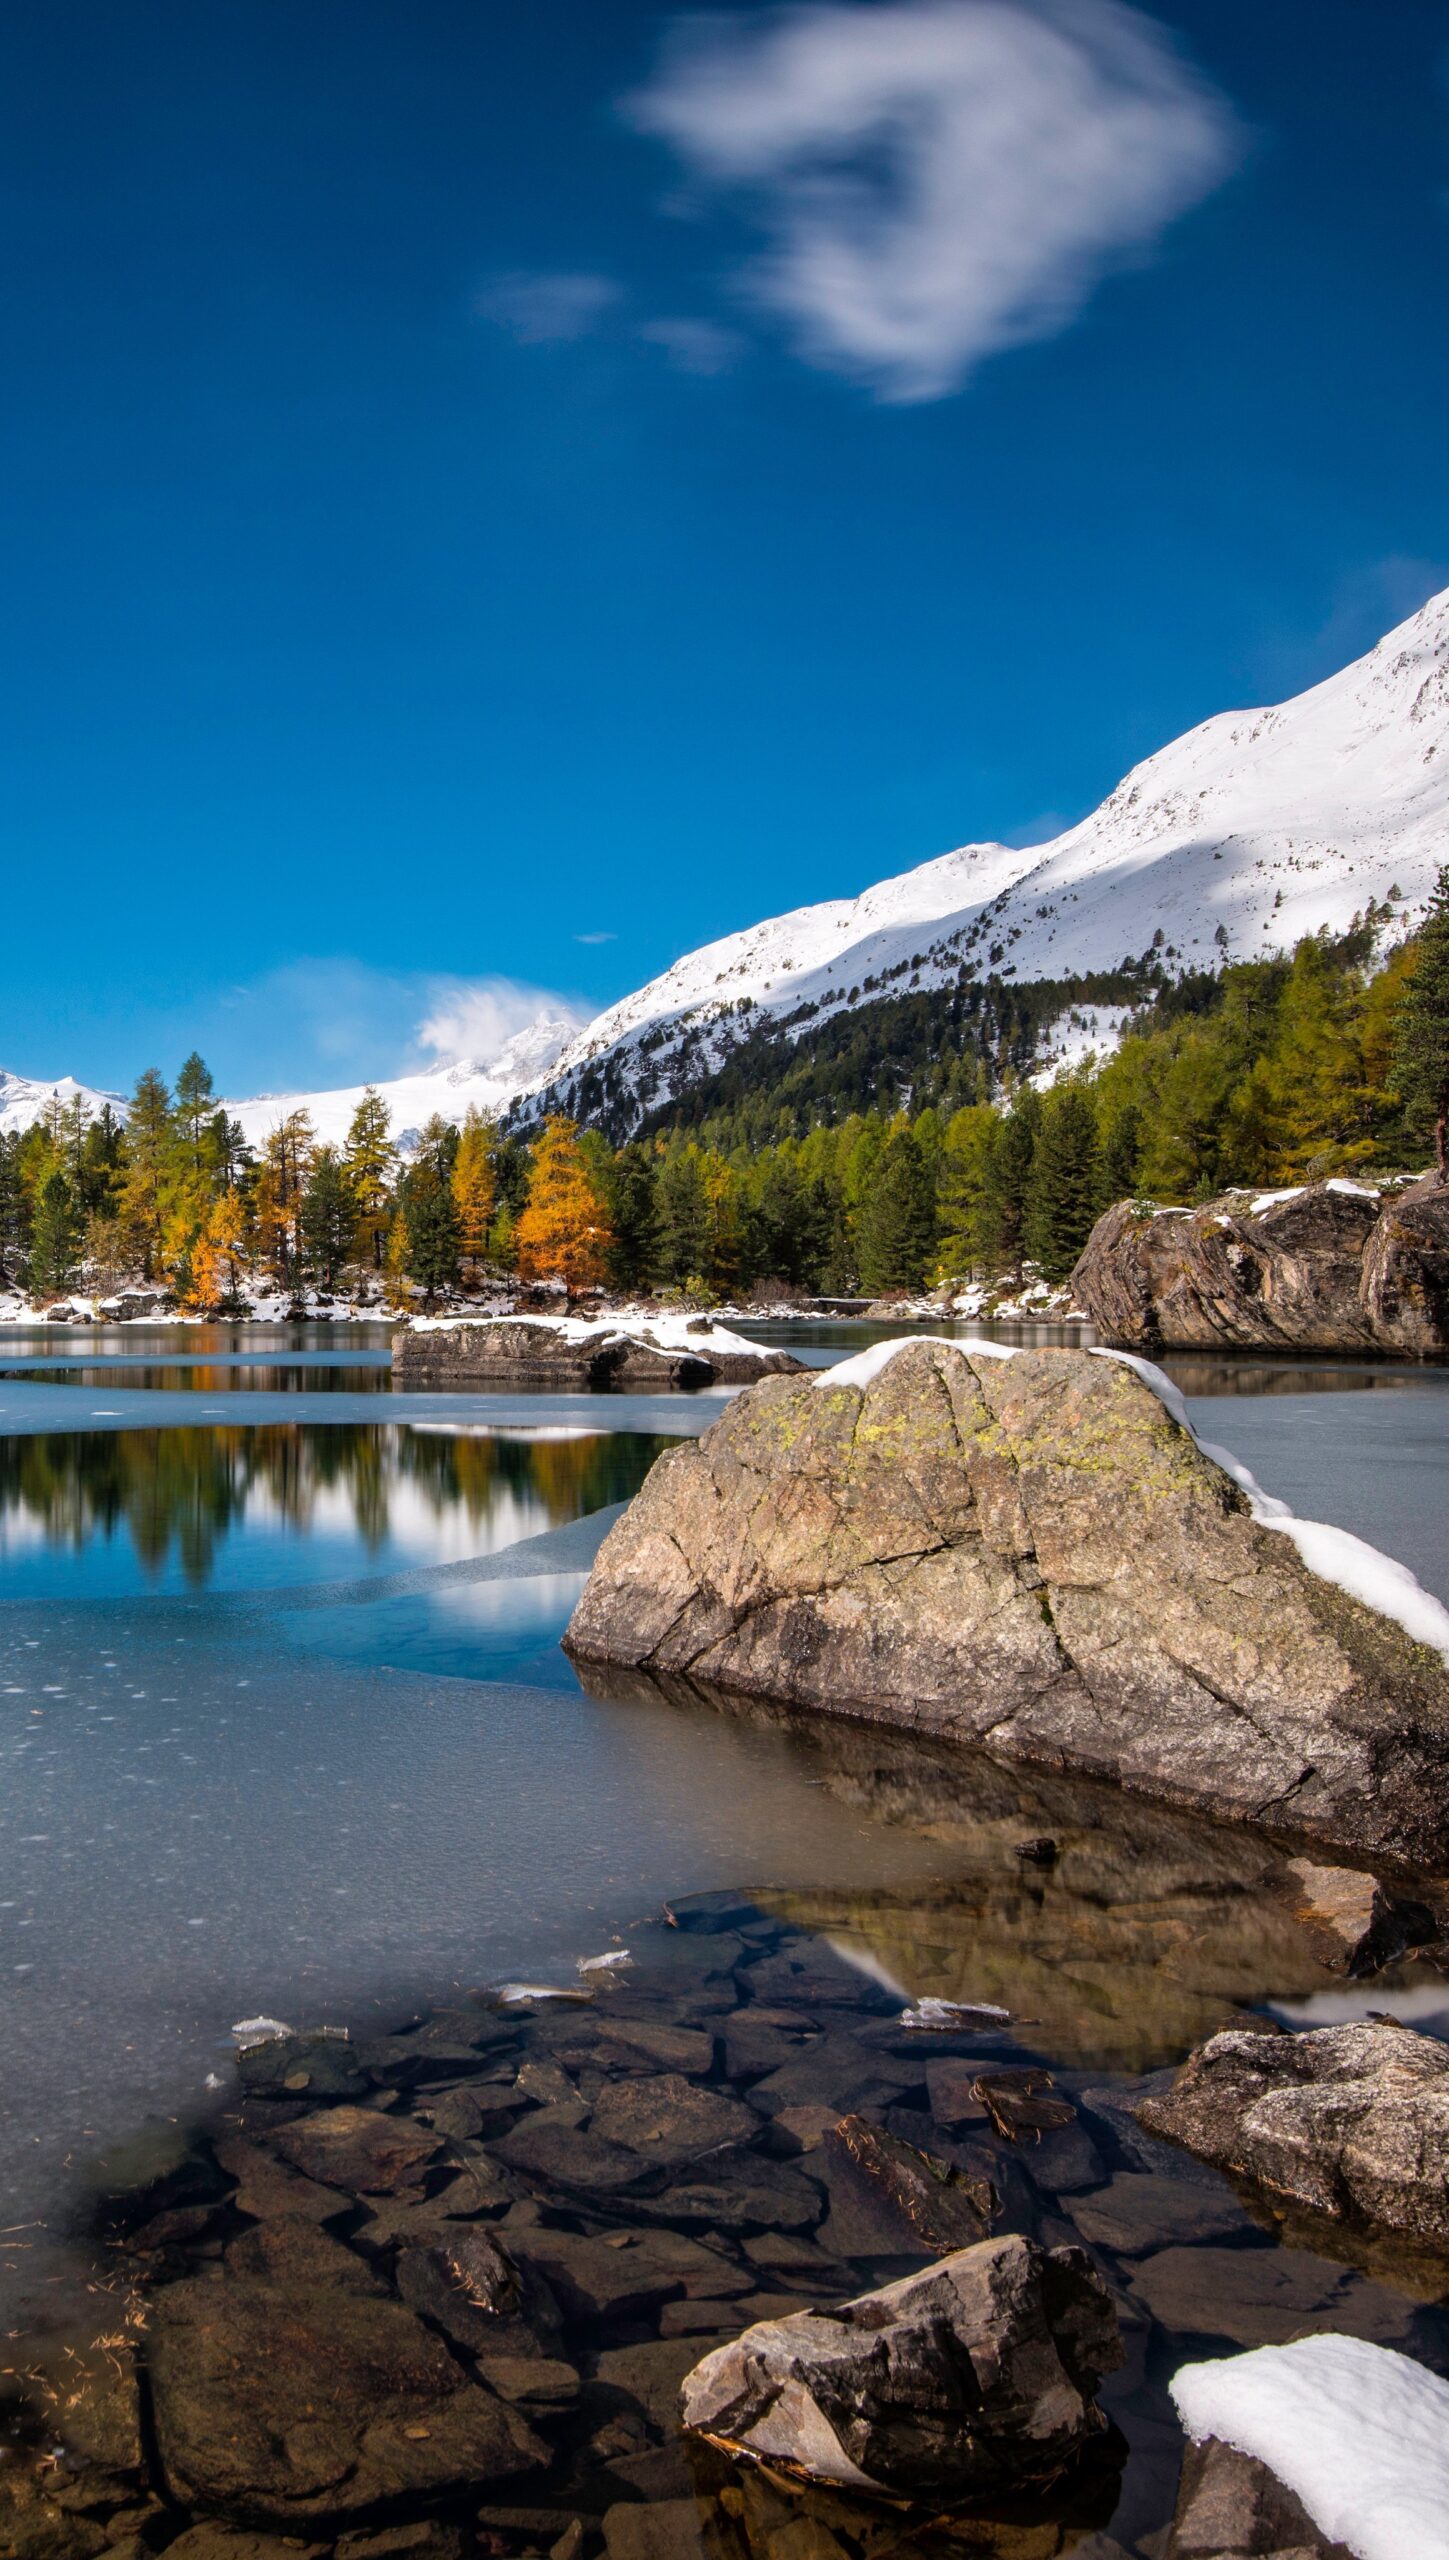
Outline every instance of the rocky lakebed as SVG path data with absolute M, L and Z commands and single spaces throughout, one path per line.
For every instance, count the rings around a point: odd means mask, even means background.
M 204 2105 L 163 2113 L 72 2185 L 67 2268 L 9 2336 L 0 2463 L 0 2554 L 29 2560 L 855 2560 L 976 2553 L 1035 2560 L 1439 2560 L 1449 2546 L 1449 1912 L 1443 1820 L 1449 1708 L 1435 1600 L 1354 1538 L 1297 1522 L 1194 1434 L 1166 1382 L 1087 1354 L 915 1340 L 813 1374 L 781 1361 L 663 1451 L 576 1578 L 567 1643 L 583 1701 L 636 1724 L 662 1762 L 677 1728 L 792 1750 L 834 1811 L 931 1854 L 887 1870 L 617 1905 L 578 1957 L 336 2023 L 321 1973 L 313 2007 L 239 2018 Z

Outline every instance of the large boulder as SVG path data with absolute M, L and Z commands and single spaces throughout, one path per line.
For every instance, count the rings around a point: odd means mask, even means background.
M 1215 2036 L 1189 2057 L 1169 2091 L 1141 2100 L 1136 2111 L 1143 2124 L 1221 2169 L 1253 2183 L 1271 2201 L 1412 2238 L 1437 2249 L 1449 2248 L 1449 2052 L 1442 2044 L 1392 2024 L 1364 2023 L 1286 2035 L 1230 2029 Z
M 768 1380 L 741 1396 L 706 1434 L 665 1454 L 603 1544 L 564 1641 L 576 1658 L 980 1743 L 1005 1756 L 1093 1774 L 1170 1801 L 1442 1871 L 1449 1863 L 1449 1675 L 1440 1656 L 1306 1568 L 1290 1538 L 1256 1524 L 1243 1495 L 1132 1370 L 1112 1360 L 1059 1349 L 991 1357 L 983 1347 L 918 1339 L 867 1361 L 863 1374 Z
M 1071 2246 L 1048 2250 L 1014 2234 L 966 2248 L 917 2273 L 827 2312 L 809 2311 L 758 2324 L 705 2358 L 684 2381 L 684 2426 L 727 2452 L 796 2471 L 813 2481 L 916 2500 L 977 2499 L 1051 2480 L 1066 2468 L 1104 2424 L 1093 2398 L 1098 2378 L 1124 2360 L 1116 2312 L 1085 2251 Z
M 1386 1196 L 1355 1184 L 1330 1180 L 1258 1197 L 1235 1191 L 1188 1211 L 1120 1201 L 1097 1222 L 1072 1275 L 1073 1297 L 1110 1341 L 1147 1348 L 1269 1347 L 1345 1352 L 1367 1350 L 1420 1358 L 1436 1356 L 1449 1346 L 1449 1190 L 1428 1183 Z

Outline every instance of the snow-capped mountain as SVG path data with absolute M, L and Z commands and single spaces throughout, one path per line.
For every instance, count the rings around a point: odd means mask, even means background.
M 47 1084 L 0 1068 L 0 1134 L 14 1134 L 25 1130 L 42 1117 L 54 1100 L 64 1107 L 72 1103 L 78 1095 L 83 1099 L 90 1117 L 95 1118 L 107 1104 L 119 1117 L 125 1117 L 125 1103 L 121 1096 L 84 1087 L 68 1076 Z
M 1028 849 L 972 843 L 847 899 L 802 908 L 701 948 L 591 1022 L 568 1047 L 527 1107 L 563 1107 L 600 1083 L 617 1099 L 646 1086 L 655 1104 L 679 1081 L 681 1044 L 689 1044 L 688 1073 L 719 1060 L 748 1028 L 808 1005 L 819 1015 L 878 996 L 955 980 L 962 968 L 1024 982 L 1118 969 L 1155 945 L 1180 969 L 1273 954 L 1321 927 L 1343 930 L 1370 900 L 1397 893 L 1406 923 L 1420 910 L 1439 865 L 1449 857 L 1449 589 L 1344 670 L 1284 705 L 1215 716 L 1134 768 L 1092 815 L 1050 842 Z
M 973 842 L 848 898 L 801 908 L 699 948 L 586 1025 L 540 1016 L 490 1060 L 429 1069 L 379 1085 L 399 1137 L 415 1131 L 435 1112 L 459 1121 L 471 1103 L 491 1114 L 609 1106 L 620 1127 L 720 1060 L 759 1024 L 810 1009 L 808 1020 L 910 989 L 993 975 L 1019 983 L 1114 971 L 1152 951 L 1171 970 L 1279 953 L 1319 927 L 1342 931 L 1370 902 L 1392 899 L 1406 929 L 1417 917 L 1449 846 L 1449 589 L 1344 670 L 1281 706 L 1214 716 L 1134 768 L 1091 816 L 1051 841 L 1028 849 Z M 261 1095 L 225 1104 L 256 1144 L 292 1110 L 306 1109 L 319 1138 L 341 1141 L 364 1087 Z M 1116 1036 L 1121 1008 L 1076 1005 L 1044 1039 L 1041 1057 L 1061 1065 Z M 0 1127 L 22 1127 L 75 1084 L 40 1085 L 0 1073 Z
M 490 1063 L 466 1061 L 380 1082 L 375 1087 L 389 1108 L 394 1141 L 406 1144 L 433 1114 L 460 1123 L 470 1106 L 494 1116 L 545 1078 L 576 1033 L 577 1021 L 545 1014 L 513 1035 Z M 221 1106 L 241 1124 L 249 1143 L 259 1148 L 269 1133 L 294 1111 L 306 1111 L 318 1141 L 338 1145 L 345 1139 L 351 1118 L 366 1088 L 360 1085 L 323 1091 L 265 1094 L 245 1099 L 227 1099 Z

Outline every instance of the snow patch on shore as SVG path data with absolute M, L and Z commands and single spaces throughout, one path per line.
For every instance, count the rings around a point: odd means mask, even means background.
M 1294 2493 L 1319 2531 L 1363 2560 L 1449 2560 L 1449 2383 L 1392 2349 L 1347 2336 L 1326 2334 L 1181 2368 L 1169 2386 L 1186 2433 L 1197 2443 L 1212 2438 L 1263 2463 Z
M 1347 1531 L 1327 1523 L 1300 1520 L 1282 1500 L 1266 1493 L 1248 1469 L 1224 1446 L 1203 1440 L 1194 1429 L 1182 1393 L 1158 1366 L 1140 1355 L 1096 1345 L 1091 1354 L 1134 1369 L 1205 1454 L 1235 1481 L 1246 1496 L 1256 1524 L 1291 1538 L 1308 1570 L 1380 1615 L 1394 1621 L 1414 1641 L 1436 1651 L 1449 1663 L 1449 1609 L 1421 1585 L 1408 1567 Z

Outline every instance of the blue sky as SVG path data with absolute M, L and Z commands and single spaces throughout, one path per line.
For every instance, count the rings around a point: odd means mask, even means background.
M 118 1085 L 200 1043 L 229 1090 L 349 1080 L 501 1037 L 548 989 L 592 1010 L 701 941 L 803 900 L 846 893 L 974 836 L 1044 837 L 1095 803 L 1132 761 L 1218 707 L 1297 691 L 1449 581 L 1449 26 L 1441 0 L 1180 0 L 1141 14 L 1103 0 L 871 0 L 693 16 L 608 0 L 347 0 L 73 0 L 0 25 L 0 166 L 7 386 L 0 417 L 5 612 L 0 623 L 0 1065 Z

